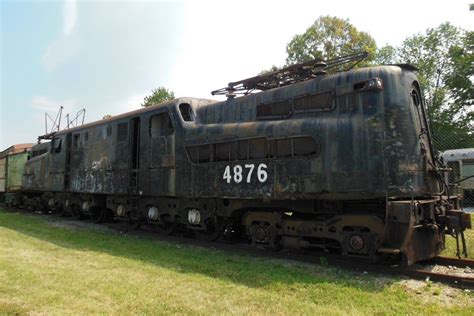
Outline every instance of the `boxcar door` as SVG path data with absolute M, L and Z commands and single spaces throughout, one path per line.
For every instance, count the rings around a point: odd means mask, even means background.
M 152 115 L 149 120 L 150 156 L 150 185 L 152 194 L 172 196 L 175 195 L 175 145 L 175 132 L 170 114 L 167 110 L 160 113 Z

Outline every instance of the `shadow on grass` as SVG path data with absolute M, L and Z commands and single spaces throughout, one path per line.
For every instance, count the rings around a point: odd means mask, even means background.
M 196 247 L 191 247 L 163 242 L 129 235 L 124 235 L 107 231 L 97 231 L 93 229 L 71 229 L 53 226 L 46 217 L 9 212 L 0 208 L 0 226 L 37 239 L 65 248 L 82 251 L 94 251 L 141 262 L 157 266 L 181 273 L 200 274 L 254 288 L 263 287 L 278 283 L 288 286 L 292 284 L 331 284 L 359 289 L 364 292 L 378 292 L 395 281 L 385 278 L 383 282 L 376 282 L 376 279 L 368 275 L 362 275 L 340 270 L 334 268 L 300 264 L 269 258 L 257 258 Z

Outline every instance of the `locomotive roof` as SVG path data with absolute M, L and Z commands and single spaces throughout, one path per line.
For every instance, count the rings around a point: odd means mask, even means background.
M 172 100 L 150 106 L 127 112 L 116 115 L 109 118 L 95 121 L 68 129 L 61 130 L 55 133 L 55 135 L 60 135 L 91 127 L 98 125 L 105 124 L 115 121 L 134 116 L 144 113 L 151 112 L 160 108 L 164 108 L 177 103 L 183 103 L 190 102 L 194 99 L 194 103 L 203 103 L 207 104 L 219 102 L 215 100 L 196 98 L 186 97 L 180 97 Z
M 227 100 L 216 102 L 202 106 L 198 110 L 198 115 L 207 111 L 215 107 L 226 106 L 245 103 L 251 103 L 255 104 L 266 103 L 293 97 L 297 95 L 309 94 L 307 91 L 318 91 L 322 92 L 335 89 L 339 86 L 356 83 L 362 81 L 382 75 L 387 76 L 402 76 L 403 73 L 412 73 L 417 70 L 415 67 L 407 64 L 398 64 L 396 65 L 385 65 L 360 68 L 339 72 L 334 74 L 318 76 L 312 79 L 259 92 L 250 94 L 240 97 L 227 99 Z
M 259 102 L 267 102 L 283 98 L 287 95 L 294 95 L 296 92 L 303 93 L 306 87 L 312 85 L 318 85 L 322 91 L 335 88 L 337 85 L 351 83 L 366 79 L 368 77 L 373 77 L 381 73 L 396 75 L 405 72 L 413 72 L 416 68 L 406 65 L 389 65 L 360 68 L 329 75 L 317 76 L 316 78 L 294 84 L 267 90 L 232 99 L 221 101 L 206 99 L 186 97 L 177 98 L 173 100 L 151 106 L 120 114 L 106 119 L 94 121 L 86 124 L 56 132 L 54 135 L 60 135 L 95 126 L 108 123 L 144 113 L 151 112 L 160 108 L 179 103 L 189 103 L 198 104 L 197 114 L 198 116 L 209 107 L 218 107 L 233 103 L 244 103 L 258 98 Z

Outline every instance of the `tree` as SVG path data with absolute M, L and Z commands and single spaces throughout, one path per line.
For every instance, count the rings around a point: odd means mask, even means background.
M 347 21 L 336 17 L 326 16 L 321 16 L 302 34 L 296 35 L 288 44 L 286 50 L 288 55 L 286 61 L 287 65 L 308 61 L 314 59 L 330 59 L 360 51 L 368 51 L 369 57 L 365 62 L 369 62 L 373 57 L 376 51 L 376 44 L 374 39 L 367 33 L 359 31 L 351 24 Z
M 448 23 L 444 23 L 435 28 L 428 29 L 425 33 L 418 33 L 406 39 L 401 46 L 392 50 L 391 54 L 387 54 L 388 48 L 379 50 L 376 60 L 386 63 L 411 63 L 419 69 L 418 74 L 428 108 L 428 113 L 434 134 L 435 147 L 440 150 L 468 147 L 474 147 L 474 89 L 471 79 L 474 75 L 474 37 L 473 32 L 467 32 Z
M 397 52 L 397 48 L 390 45 L 386 45 L 379 49 L 378 49 L 373 61 L 374 66 L 375 65 L 379 65 L 390 64 L 396 59 Z
M 474 73 L 474 34 L 455 27 L 447 22 L 435 28 L 428 29 L 425 33 L 419 33 L 407 38 L 399 48 L 387 45 L 377 50 L 375 41 L 369 34 L 359 31 L 346 20 L 329 16 L 321 16 L 302 34 L 297 35 L 288 43 L 286 63 L 289 65 L 314 59 L 330 59 L 363 50 L 369 52 L 369 57 L 358 66 L 385 64 L 407 63 L 415 65 L 419 69 L 418 76 L 426 102 L 429 118 L 434 135 L 435 147 L 440 150 L 455 148 L 474 147 L 474 87 L 473 83 Z
M 419 68 L 419 75 L 421 83 L 424 88 L 424 92 L 428 107 L 428 112 L 434 134 L 435 147 L 441 150 L 466 147 L 474 147 L 473 100 L 474 95 L 471 78 L 474 74 L 473 67 L 473 57 L 472 34 L 455 27 L 447 22 L 436 28 L 428 29 L 425 34 L 418 34 L 405 40 L 399 52 L 399 59 L 405 62 L 411 63 Z
M 175 93 L 161 86 L 156 89 L 153 89 L 151 95 L 145 97 L 143 102 L 140 106 L 147 107 L 156 104 L 157 104 L 172 100 L 175 98 L 174 94 Z

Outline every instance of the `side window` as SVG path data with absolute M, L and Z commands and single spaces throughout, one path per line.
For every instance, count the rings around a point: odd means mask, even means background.
M 117 126 L 117 140 L 118 142 L 122 142 L 127 140 L 128 130 L 128 123 L 119 123 Z
M 102 139 L 103 130 L 102 126 L 97 126 L 95 130 L 95 136 L 96 140 L 98 140 Z
M 293 139 L 290 138 L 286 139 L 279 139 L 275 141 L 275 153 L 276 157 L 281 158 L 291 157 L 292 155 L 292 140 Z
M 80 133 L 76 133 L 78 134 L 74 134 L 73 137 L 73 148 L 79 148 L 80 137 Z
M 257 105 L 257 119 L 263 120 L 266 119 L 282 119 L 290 117 L 292 115 L 292 111 L 291 104 L 290 100 L 285 100 L 276 102 L 272 103 L 262 104 Z
M 249 142 L 249 159 L 259 159 L 266 158 L 267 156 L 267 142 L 266 138 L 256 138 L 254 139 L 250 139 Z
M 235 160 L 236 154 L 236 143 L 237 142 L 234 141 L 230 142 L 218 143 L 214 145 L 214 160 L 215 162 L 226 161 L 231 161 Z
M 211 154 L 211 145 L 202 145 L 198 147 L 198 162 L 201 163 L 205 163 L 210 162 Z
M 149 136 L 152 138 L 156 138 L 161 136 L 165 136 L 172 135 L 174 132 L 174 128 L 171 121 L 169 114 L 165 112 L 155 115 L 154 115 L 150 118 L 149 125 Z
M 211 152 L 211 146 L 210 144 L 207 144 L 203 145 L 193 146 L 187 147 L 187 149 L 188 155 L 192 162 L 197 163 L 205 163 L 210 162 Z
M 314 155 L 319 153 L 320 149 L 314 138 L 310 137 L 295 137 L 293 140 L 293 155 L 296 156 L 309 156 Z
M 332 92 L 324 92 L 320 93 L 297 97 L 294 100 L 294 108 L 295 112 L 302 112 L 323 111 L 328 111 L 332 110 L 333 106 L 333 96 Z
M 320 154 L 321 150 L 321 145 L 317 142 L 315 138 L 308 136 L 297 136 L 296 137 L 268 140 L 264 137 L 255 138 L 226 142 L 210 144 L 188 146 L 186 149 L 190 160 L 194 163 L 206 163 L 211 162 L 211 157 L 213 157 L 212 162 L 216 162 L 252 160 L 270 158 L 292 158 L 304 156 L 312 156 Z
M 52 152 L 55 153 L 60 153 L 61 151 L 61 138 L 55 138 L 53 139 L 52 148 Z
M 237 154 L 238 156 L 238 160 L 246 160 L 248 159 L 249 145 L 249 141 L 247 138 L 246 140 L 242 140 L 238 141 L 238 150 Z
M 191 122 L 195 120 L 194 113 L 189 103 L 181 103 L 179 106 L 179 110 L 182 117 L 184 121 L 189 122 Z
M 316 142 L 315 138 L 308 136 L 301 136 L 297 137 L 288 138 L 280 139 L 276 139 L 271 142 L 271 146 L 274 146 L 273 150 L 275 158 L 286 158 L 304 156 L 310 156 L 319 154 L 321 150 L 320 144 Z

